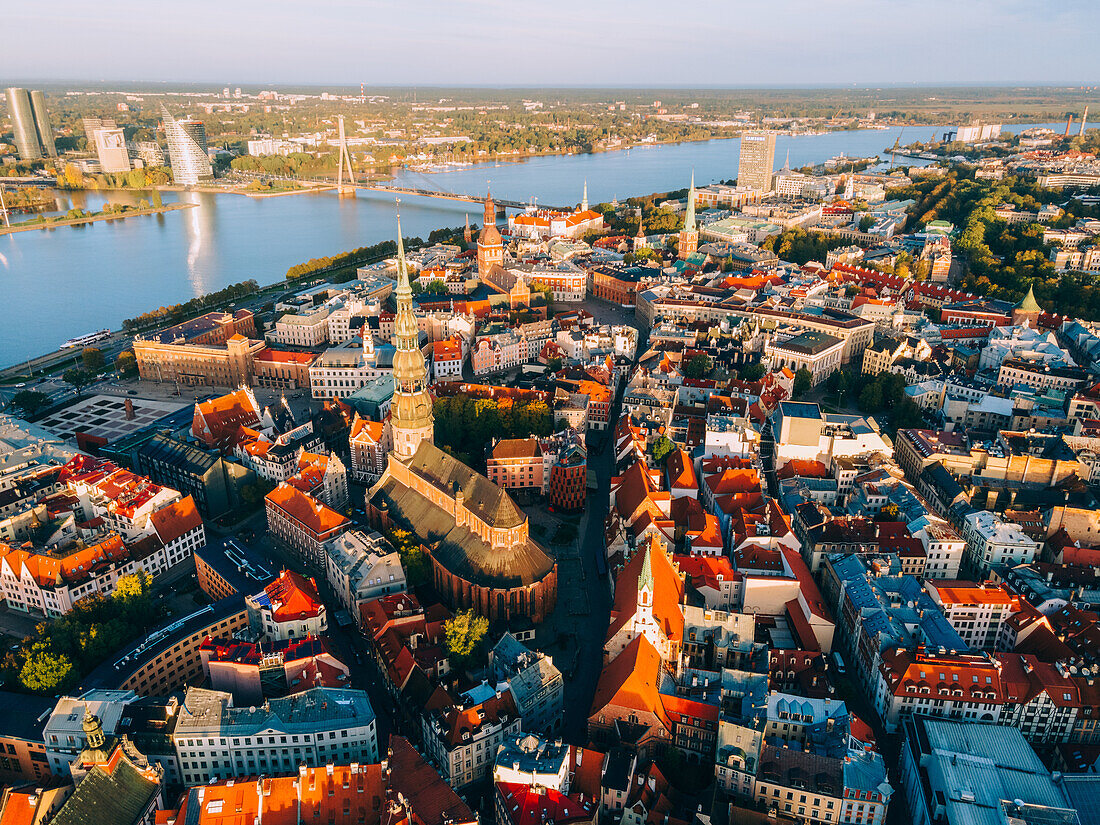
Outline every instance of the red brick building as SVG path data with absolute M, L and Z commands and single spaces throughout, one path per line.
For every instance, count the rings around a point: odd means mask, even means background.
M 625 306 L 635 306 L 639 282 L 643 274 L 642 267 L 619 267 L 608 265 L 604 265 L 592 269 L 592 286 L 595 297 Z
M 587 494 L 587 458 L 585 449 L 578 438 L 560 450 L 550 469 L 549 488 L 549 499 L 551 507 L 560 511 L 574 511 L 583 508 Z
M 554 608 L 557 594 L 557 563 L 530 537 L 528 518 L 504 490 L 427 441 L 421 441 L 415 454 L 404 462 L 391 458 L 384 475 L 367 493 L 367 511 L 372 523 L 385 529 L 401 528 L 412 533 L 432 559 L 434 585 L 445 603 L 455 609 L 471 608 L 492 621 L 506 622 L 519 620 L 541 623 Z

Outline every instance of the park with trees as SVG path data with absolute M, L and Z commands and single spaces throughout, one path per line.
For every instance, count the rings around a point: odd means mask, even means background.
M 81 599 L 66 615 L 40 622 L 34 635 L 23 640 L 16 650 L 8 652 L 0 669 L 7 683 L 33 693 L 55 694 L 73 687 L 107 657 L 161 621 L 164 615 L 154 602 L 150 590 L 151 578 L 146 572 L 121 577 L 111 596 L 94 595 Z
M 532 435 L 543 437 L 552 434 L 553 414 L 548 404 L 543 400 L 515 401 L 510 398 L 476 398 L 463 392 L 457 395 L 435 399 L 433 407 L 435 421 L 434 442 L 463 462 L 475 467 L 484 467 L 484 447 L 494 438 L 525 438 Z

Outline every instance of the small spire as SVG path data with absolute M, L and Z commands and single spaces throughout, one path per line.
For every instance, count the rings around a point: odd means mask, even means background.
M 587 182 L 586 177 L 584 181 L 582 200 L 581 205 L 581 211 L 586 211 L 589 209 L 587 187 Z
M 412 293 L 408 273 L 400 221 L 399 204 L 398 198 L 397 225 L 397 252 L 398 280 L 396 292 L 396 296 L 399 303 L 403 300 L 411 300 Z
M 684 228 L 685 231 L 694 231 L 696 227 L 695 222 L 695 197 L 694 170 L 692 170 L 691 179 L 687 201 Z
M 646 544 L 645 554 L 641 571 L 639 576 L 638 591 L 647 590 L 652 591 L 654 586 L 651 558 L 651 550 L 653 545 L 653 541 Z

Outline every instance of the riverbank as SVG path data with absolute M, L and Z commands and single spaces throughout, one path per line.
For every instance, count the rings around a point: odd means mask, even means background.
M 313 185 L 291 190 L 280 191 L 262 192 L 239 190 L 239 193 L 249 197 L 259 199 L 328 191 L 336 190 L 336 185 Z
M 196 207 L 197 204 L 180 202 L 144 209 L 130 209 L 124 212 L 98 213 L 80 217 L 52 219 L 21 223 L 6 227 L 0 226 L 0 235 L 4 235 L 27 231 L 51 229 L 66 226 L 76 226 L 106 220 L 120 220 L 137 216 L 157 214 Z

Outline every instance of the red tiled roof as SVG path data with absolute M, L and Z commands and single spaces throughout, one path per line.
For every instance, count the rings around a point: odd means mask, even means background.
M 349 524 L 348 520 L 342 515 L 288 484 L 282 483 L 265 496 L 268 506 L 274 506 L 309 529 L 317 536 L 325 536 Z
M 684 449 L 676 449 L 671 452 L 666 460 L 666 468 L 668 473 L 670 489 L 683 489 L 698 490 L 698 484 L 691 458 Z
M 317 357 L 316 353 L 275 350 L 269 348 L 263 350 L 254 357 L 254 360 L 261 361 L 279 363 L 291 363 L 302 364 L 307 366 L 312 364 Z
M 442 825 L 446 822 L 452 825 L 471 825 L 477 821 L 476 816 L 467 805 L 420 755 L 404 737 L 390 736 L 388 760 L 391 786 L 409 801 L 416 825 Z
M 585 800 L 578 794 L 565 795 L 551 788 L 535 788 L 528 784 L 497 782 L 496 791 L 503 804 L 502 808 L 513 825 L 545 825 L 549 823 L 561 824 L 588 821 L 594 818 L 594 799 Z M 497 825 L 506 825 L 498 821 Z
M 696 589 L 707 587 L 720 590 L 723 582 L 733 581 L 740 578 L 740 574 L 734 570 L 729 558 L 725 556 L 693 555 L 675 555 L 674 561 L 683 573 L 690 577 Z
M 202 520 L 192 497 L 189 495 L 184 498 L 154 512 L 150 519 L 153 527 L 162 543 L 166 545 L 198 528 L 202 525 Z
M 666 729 L 671 727 L 657 688 L 657 682 L 660 665 L 660 657 L 657 651 L 644 635 L 639 635 L 614 659 L 602 669 L 589 716 L 594 715 L 606 707 L 621 707 L 650 712 L 659 718 Z
M 283 570 L 279 577 L 264 589 L 271 604 L 273 620 L 286 621 L 317 616 L 325 608 L 318 596 L 314 580 L 289 570 Z

